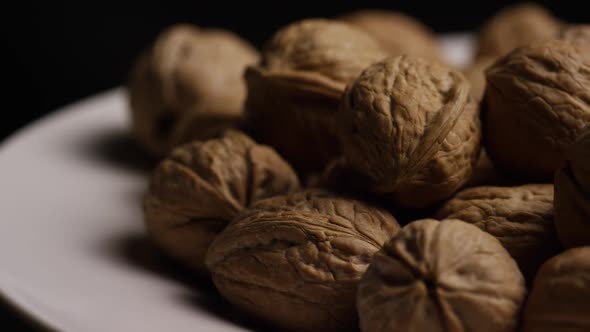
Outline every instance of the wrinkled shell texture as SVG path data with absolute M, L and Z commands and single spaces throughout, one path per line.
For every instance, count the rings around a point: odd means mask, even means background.
M 485 145 L 487 151 L 496 166 L 507 173 L 519 178 L 534 180 L 549 180 L 564 161 L 566 149 L 573 143 L 584 127 L 590 123 L 590 52 L 583 52 L 573 44 L 562 41 L 556 40 L 518 49 L 496 62 L 486 73 L 488 86 L 486 93 L 487 110 L 483 114 Z
M 246 66 L 255 64 L 259 58 L 257 51 L 233 33 L 221 30 L 208 30 L 186 25 L 178 25 L 170 28 L 159 36 L 151 49 L 140 57 L 131 73 L 129 84 L 129 93 L 133 131 L 140 143 L 156 156 L 162 156 L 179 143 L 183 143 L 193 138 L 208 138 L 213 123 L 226 128 L 235 124 L 241 113 L 246 94 L 246 87 L 242 76 Z M 184 119 L 194 113 L 199 114 L 205 123 L 195 122 L 189 125 L 193 130 L 187 131 L 176 127 L 187 121 L 195 120 L 194 117 Z
M 436 219 L 458 219 L 474 225 L 496 237 L 515 260 L 526 277 L 532 277 L 542 263 L 555 254 L 559 252 L 560 248 L 555 232 L 553 221 L 553 185 L 547 184 L 539 185 L 526 185 L 514 187 L 477 187 L 463 190 L 445 204 L 436 214 Z
M 349 14 L 339 18 L 362 29 L 374 37 L 388 54 L 392 56 L 405 55 L 417 56 L 435 60 L 442 59 L 441 52 L 432 31 L 420 22 L 412 18 L 401 13 L 391 11 L 369 10 L 364 10 Z
M 466 69 L 464 70 L 464 74 L 471 84 L 471 93 L 475 101 L 479 102 L 482 100 L 485 93 L 486 83 L 486 78 L 485 73 L 486 69 L 492 65 L 495 61 L 495 57 L 480 57 L 472 64 Z
M 242 214 L 223 231 L 210 247 L 207 257 L 207 264 L 218 289 L 227 299 L 253 315 L 286 329 L 309 331 L 354 331 L 358 327 L 355 305 L 355 296 L 358 282 L 368 266 L 371 256 L 400 229 L 395 219 L 387 212 L 350 199 L 339 198 L 323 192 L 313 191 L 280 196 L 261 201 Z
M 571 147 L 568 152 L 566 165 L 562 169 L 558 171 L 555 177 L 555 222 L 558 235 L 560 240 L 564 247 L 569 248 L 585 245 L 590 245 L 590 129 L 587 129 Z
M 497 239 L 474 226 L 457 220 L 438 221 L 425 219 L 413 222 L 405 227 L 374 256 L 370 267 L 360 283 L 357 301 L 362 332 L 406 331 L 411 332 L 427 331 L 432 332 L 466 332 L 470 331 L 487 332 L 516 331 L 519 313 L 525 294 L 524 280 L 515 263 Z
M 448 197 L 471 177 L 480 149 L 480 130 L 479 113 L 469 94 L 470 85 L 462 74 L 444 66 L 417 58 L 401 56 L 387 59 L 368 68 L 348 87 L 341 105 L 340 120 L 340 133 L 344 154 L 351 166 L 372 179 L 375 183 L 372 190 L 384 194 L 391 194 L 394 201 L 402 206 L 415 208 L 427 206 Z
M 499 12 L 486 23 L 480 30 L 477 57 L 488 56 L 502 56 L 510 52 L 514 49 L 529 44 L 545 41 L 557 37 L 561 27 L 561 24 L 549 11 L 537 5 L 528 3 L 526 4 L 509 7 Z
M 386 54 L 372 37 L 361 30 L 341 22 L 325 20 L 313 19 L 292 24 L 277 32 L 264 50 L 262 66 L 250 68 L 246 74 L 248 93 L 246 104 L 246 123 L 252 134 L 258 141 L 271 145 L 297 168 L 302 171 L 320 171 L 333 158 L 341 154 L 336 134 L 335 115 L 346 84 L 358 76 L 362 70 L 375 62 L 385 58 Z
M 551 259 L 544 264 L 537 275 L 525 308 L 523 317 L 524 323 L 523 332 L 583 332 L 590 331 L 590 247 L 582 247 L 571 249 Z
M 265 198 L 298 190 L 299 186 L 297 177 L 289 165 L 271 148 L 257 144 L 246 136 L 238 132 L 228 131 L 223 138 L 201 142 L 195 141 L 177 148 L 169 157 L 162 161 L 152 175 L 148 192 L 144 200 L 145 221 L 150 235 L 166 253 L 199 271 L 204 271 L 204 258 L 209 245 L 220 231 L 242 210 L 253 202 Z
M 376 40 L 361 30 L 343 23 L 336 21 L 320 19 L 308 19 L 290 25 L 278 31 L 265 47 L 263 55 L 263 66 L 267 69 L 273 71 L 299 71 L 316 73 L 340 83 L 346 84 L 355 78 L 365 68 L 372 63 L 383 59 L 386 55 Z

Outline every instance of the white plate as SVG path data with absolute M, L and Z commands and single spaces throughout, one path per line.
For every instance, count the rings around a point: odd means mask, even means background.
M 138 162 L 141 158 L 130 145 L 127 135 L 127 107 L 124 89 L 117 89 L 72 105 L 49 116 L 22 130 L 0 146 L 0 295 L 33 319 L 52 329 L 67 331 L 143 331 L 246 331 L 247 321 L 216 296 L 210 283 L 193 279 L 158 255 L 144 235 L 140 201 L 146 186 L 147 170 Z M 463 64 L 470 60 L 472 43 L 468 34 L 442 37 L 447 54 L 454 63 Z

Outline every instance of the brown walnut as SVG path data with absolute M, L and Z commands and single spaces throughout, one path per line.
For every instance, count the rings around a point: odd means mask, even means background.
M 371 257 L 399 228 L 395 218 L 385 211 L 354 200 L 338 197 L 321 191 L 309 191 L 262 200 L 234 220 L 212 244 L 207 255 L 207 263 L 217 288 L 225 298 L 252 315 L 273 323 L 278 327 L 304 331 L 353 331 L 357 329 L 357 318 L 355 306 L 355 296 L 358 282 L 368 266 Z
M 496 61 L 494 57 L 485 56 L 474 60 L 476 61 L 462 71 L 471 84 L 471 94 L 475 102 L 480 106 L 485 93 L 486 83 L 485 71 L 489 67 Z M 495 167 L 489 158 L 486 151 L 482 149 L 473 173 L 472 177 L 466 184 L 467 187 L 482 185 L 496 185 L 502 183 L 504 180 Z
M 556 173 L 555 180 L 555 223 L 558 235 L 561 242 L 564 247 L 569 248 L 586 245 L 590 245 L 590 127 L 583 132 L 575 143 L 569 148 L 565 165 Z
M 549 181 L 565 159 L 565 151 L 590 121 L 590 52 L 583 52 L 575 44 L 554 40 L 547 42 L 517 49 L 499 60 L 487 71 L 487 87 L 485 99 L 487 107 L 483 114 L 484 133 L 486 150 L 494 163 L 499 169 L 518 178 L 540 181 Z
M 520 269 L 527 279 L 532 278 L 541 264 L 560 250 L 559 242 L 556 237 L 553 219 L 553 185 L 547 184 L 539 185 L 526 185 L 514 187 L 494 187 L 488 186 L 471 188 L 461 191 L 445 204 L 436 214 L 436 219 L 458 219 L 474 225 L 496 237 L 506 249 L 517 263 Z
M 583 332 L 590 331 L 590 247 L 581 247 L 572 249 L 552 258 L 543 265 L 536 277 L 524 310 L 523 321 L 523 332 Z
M 406 56 L 398 56 L 375 64 L 367 69 L 348 87 L 341 104 L 340 119 L 340 134 L 344 154 L 350 166 L 374 181 L 371 190 L 377 193 L 390 195 L 401 206 L 414 208 L 425 207 L 450 196 L 470 178 L 480 151 L 480 130 L 479 113 L 469 94 L 470 84 L 461 73 L 439 64 Z
M 242 76 L 246 66 L 257 63 L 259 57 L 257 51 L 246 42 L 230 32 L 216 29 L 202 29 L 187 25 L 177 25 L 168 29 L 158 36 L 152 47 L 140 57 L 132 70 L 128 84 L 133 133 L 139 142 L 156 157 L 163 156 L 178 144 L 187 142 L 193 139 L 206 139 L 218 133 L 218 129 L 226 129 L 235 125 L 240 117 L 246 94 L 246 86 Z
M 561 29 L 559 35 L 559 39 L 570 42 L 578 43 L 586 43 L 587 47 L 590 42 L 590 25 L 569 25 Z
M 292 24 L 278 31 L 267 44 L 263 52 L 263 60 L 260 66 L 248 68 L 246 75 L 248 94 L 246 105 L 246 124 L 258 141 L 271 145 L 297 168 L 302 171 L 320 171 L 330 159 L 339 155 L 340 150 L 336 136 L 337 125 L 334 120 L 345 85 L 358 76 L 360 72 L 371 64 L 386 57 L 385 53 L 374 39 L 362 30 L 341 22 L 319 19 L 309 19 Z
M 271 148 L 257 144 L 245 135 L 235 131 L 228 131 L 222 138 L 205 141 L 197 141 L 178 147 L 165 159 L 161 162 L 152 175 L 148 192 L 144 200 L 144 208 L 145 222 L 150 236 L 167 254 L 199 272 L 205 272 L 204 260 L 207 249 L 213 240 L 237 214 L 254 202 L 261 199 L 298 190 L 299 186 L 297 177 L 289 165 Z
M 441 51 L 433 32 L 426 26 L 413 18 L 398 12 L 382 10 L 361 10 L 338 18 L 362 29 L 373 36 L 382 46 L 385 51 L 391 56 L 406 55 L 417 56 L 435 60 L 442 59 Z
M 362 332 L 413 331 L 450 332 L 491 332 L 516 331 L 521 306 L 524 300 L 525 290 L 523 278 L 516 264 L 497 239 L 474 226 L 457 220 L 440 221 L 425 219 L 413 222 L 405 227 L 385 245 L 383 250 L 375 254 L 368 270 L 360 281 L 357 302 Z
M 510 52 L 515 48 L 556 38 L 561 27 L 561 23 L 549 12 L 544 8 L 538 5 L 531 3 L 526 3 L 503 9 L 486 22 L 480 30 L 477 54 L 477 58 L 486 56 L 497 57 L 502 56 Z
M 492 57 L 480 57 L 472 64 L 463 71 L 466 77 L 471 84 L 471 92 L 473 97 L 476 102 L 480 102 L 483 98 L 485 93 L 486 84 L 486 80 L 485 71 L 489 67 L 494 63 L 496 58 Z

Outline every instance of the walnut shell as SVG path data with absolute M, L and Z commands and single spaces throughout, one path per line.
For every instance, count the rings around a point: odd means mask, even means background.
M 480 102 L 483 98 L 485 93 L 486 83 L 486 78 L 485 73 L 486 69 L 490 67 L 494 63 L 496 58 L 487 56 L 488 57 L 481 57 L 475 60 L 475 62 L 465 69 L 463 72 L 471 84 L 471 92 L 472 96 L 476 102 Z
M 590 245 L 590 127 L 583 132 L 575 143 L 569 148 L 567 156 L 567 160 L 564 167 L 557 172 L 555 178 L 555 223 L 558 235 L 561 242 L 564 247 L 569 248 L 586 245 Z
M 523 317 L 523 332 L 583 332 L 590 331 L 590 247 L 582 247 L 569 250 L 551 259 L 544 264 L 537 275 L 531 292 L 526 304 Z
M 557 20 L 551 13 L 541 6 L 531 3 L 526 3 L 506 8 L 500 11 L 485 23 L 480 30 L 477 54 L 477 57 L 490 56 L 495 57 L 502 56 L 510 52 L 514 49 L 529 44 L 545 41 L 557 37 L 562 23 Z
M 544 43 L 518 49 L 496 62 L 486 73 L 488 86 L 485 97 L 487 108 L 483 115 L 484 133 L 486 150 L 496 166 L 506 173 L 522 179 L 542 181 L 550 180 L 565 158 L 565 151 L 590 121 L 590 52 L 583 52 L 575 45 L 564 41 L 555 40 Z
M 450 331 L 506 332 L 517 330 L 519 311 L 525 295 L 525 288 L 523 278 L 515 263 L 496 238 L 469 224 L 456 220 L 440 221 L 425 219 L 413 222 L 405 227 L 385 245 L 383 250 L 375 254 L 368 270 L 360 282 L 357 300 L 362 332 L 411 331 L 424 331 L 437 332 Z
M 197 141 L 178 147 L 166 159 L 161 162 L 152 175 L 148 192 L 144 200 L 144 208 L 145 222 L 150 236 L 166 253 L 196 270 L 201 272 L 205 271 L 204 258 L 209 245 L 213 240 L 237 214 L 252 203 L 264 198 L 292 192 L 299 189 L 299 183 L 296 175 L 289 165 L 273 150 L 267 146 L 259 145 L 243 134 L 229 130 L 222 138 L 202 142 Z
M 590 25 L 585 25 L 571 25 L 563 27 L 560 31 L 559 35 L 559 39 L 570 42 L 581 43 L 586 43 L 586 47 L 590 42 Z
M 340 134 L 344 155 L 351 166 L 374 181 L 371 191 L 383 194 L 390 194 L 395 202 L 404 207 L 418 208 L 427 206 L 450 196 L 470 178 L 479 154 L 480 132 L 479 114 L 469 95 L 470 84 L 462 74 L 445 66 L 406 56 L 398 56 L 378 63 L 368 68 L 348 87 L 341 104 L 340 119 Z
M 361 10 L 340 17 L 340 19 L 362 29 L 374 37 L 388 54 L 393 56 L 402 55 L 406 55 L 417 56 L 440 61 L 443 57 L 440 48 L 432 31 L 425 25 L 411 17 L 399 12 L 383 10 Z
M 284 196 L 280 196 L 261 201 L 235 219 L 212 244 L 207 255 L 207 265 L 211 271 L 213 280 L 221 294 L 230 301 L 252 315 L 273 323 L 279 327 L 295 330 L 310 331 L 353 331 L 357 329 L 357 319 L 355 303 L 357 284 L 368 265 L 371 257 L 399 228 L 395 218 L 385 211 L 354 200 L 342 198 L 321 191 L 309 191 Z
M 258 141 L 271 145 L 298 169 L 305 172 L 322 170 L 327 162 L 340 154 L 336 132 L 335 115 L 346 84 L 355 78 L 365 67 L 387 56 L 374 39 L 359 29 L 340 22 L 320 19 L 312 19 L 298 22 L 290 25 L 277 32 L 264 49 L 262 65 L 255 67 L 250 67 L 246 74 L 248 93 L 246 104 L 246 125 Z
M 436 214 L 436 219 L 458 219 L 474 225 L 496 237 L 512 256 L 527 279 L 532 278 L 541 264 L 560 250 L 560 246 L 556 236 L 553 220 L 553 185 L 546 184 L 526 185 L 514 187 L 493 187 L 489 186 L 469 188 L 460 192 L 456 196 L 444 204 Z
M 257 51 L 246 42 L 231 32 L 213 29 L 202 29 L 187 25 L 177 25 L 168 29 L 158 36 L 151 49 L 140 57 L 132 70 L 128 86 L 133 132 L 138 141 L 155 156 L 163 156 L 174 147 L 195 138 L 204 139 L 209 138 L 212 131 L 209 125 L 226 129 L 236 124 L 241 115 L 243 105 L 246 95 L 246 87 L 242 76 L 246 66 L 256 63 L 259 57 Z M 191 114 L 198 114 L 198 120 Z M 187 132 L 187 126 L 192 129 Z M 192 122 L 188 125 L 184 122 Z

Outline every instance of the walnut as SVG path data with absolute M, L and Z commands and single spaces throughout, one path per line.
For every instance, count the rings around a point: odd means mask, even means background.
M 273 150 L 267 146 L 259 145 L 243 134 L 229 130 L 222 138 L 205 141 L 197 141 L 178 147 L 166 159 L 162 161 L 152 175 L 148 192 L 144 200 L 144 208 L 145 222 L 149 233 L 153 239 L 167 254 L 200 272 L 205 272 L 204 259 L 208 246 L 233 218 L 237 214 L 252 203 L 264 198 L 292 192 L 299 188 L 298 179 L 291 167 Z
M 439 46 L 433 33 L 429 28 L 413 18 L 398 12 L 383 10 L 361 10 L 343 16 L 339 18 L 364 30 L 370 34 L 382 45 L 383 49 L 392 56 L 405 55 L 417 56 L 435 60 L 439 60 L 443 58 Z
M 350 166 L 374 181 L 371 190 L 377 193 L 391 195 L 394 201 L 403 207 L 425 207 L 450 196 L 470 178 L 479 154 L 480 132 L 479 113 L 469 94 L 470 85 L 462 74 L 445 66 L 406 56 L 399 56 L 382 61 L 369 67 L 348 87 L 342 102 L 339 121 L 343 152 Z
M 544 264 L 537 275 L 523 314 L 523 332 L 552 332 L 556 331 L 573 332 L 581 332 L 590 331 L 590 247 L 582 247 L 569 250 L 551 259 Z
M 334 118 L 346 84 L 355 78 L 365 67 L 387 56 L 374 39 L 359 29 L 340 22 L 320 19 L 309 19 L 292 24 L 278 31 L 265 47 L 261 66 L 248 68 L 246 75 L 248 94 L 246 105 L 246 123 L 257 140 L 271 145 L 297 168 L 302 171 L 320 171 L 330 159 L 339 155 L 339 147 L 335 132 L 337 127 Z
M 560 248 L 555 232 L 553 220 L 553 185 L 546 184 L 526 185 L 514 187 L 496 187 L 488 186 L 471 188 L 460 192 L 452 199 L 447 202 L 436 214 L 436 219 L 458 219 L 472 224 L 496 237 L 507 250 L 517 263 L 524 276 L 531 279 L 542 263 L 555 254 L 559 252 Z
M 399 228 L 395 218 L 385 211 L 354 200 L 338 197 L 321 191 L 308 191 L 289 195 L 276 197 L 261 201 L 235 219 L 212 244 L 207 255 L 207 264 L 212 274 L 213 281 L 223 296 L 233 303 L 254 316 L 273 323 L 279 327 L 295 330 L 310 331 L 353 331 L 358 328 L 355 301 L 357 284 L 368 265 L 371 257 Z
M 372 263 L 360 282 L 357 301 L 362 332 L 383 331 L 468 331 L 489 332 L 516 331 L 520 307 L 524 300 L 525 290 L 523 278 L 513 260 L 496 238 L 469 224 L 456 220 L 440 221 L 425 219 L 407 225 L 373 257 Z
M 531 3 L 526 3 L 503 9 L 484 24 L 479 33 L 479 40 L 477 53 L 477 57 L 490 56 L 495 57 L 502 56 L 512 51 L 513 49 L 533 43 L 542 42 L 557 37 L 562 23 L 557 20 L 553 15 L 544 8 L 538 5 Z
M 571 26 L 566 26 L 560 30 L 559 39 L 570 42 L 581 43 L 586 43 L 586 44 L 590 43 L 590 25 L 569 25 Z
M 590 127 L 583 132 L 575 143 L 569 148 L 565 165 L 556 173 L 555 180 L 555 223 L 559 239 L 564 247 L 569 248 L 586 245 L 590 245 Z
M 486 83 L 485 70 L 493 64 L 496 58 L 492 57 L 480 57 L 472 64 L 463 71 L 466 77 L 471 84 L 471 93 L 475 101 L 480 102 L 483 98 L 485 91 Z
M 128 85 L 133 132 L 139 142 L 155 156 L 163 156 L 174 147 L 195 138 L 208 139 L 213 131 L 210 127 L 225 129 L 235 125 L 241 114 L 246 91 L 243 73 L 247 65 L 253 64 L 259 61 L 257 51 L 237 36 L 227 31 L 212 29 L 202 29 L 187 25 L 176 25 L 163 32 L 157 39 L 150 50 L 141 55 L 132 71 Z
M 576 138 L 586 124 L 590 123 L 590 52 L 583 52 L 575 45 L 564 41 L 554 40 L 547 42 L 517 49 L 494 64 L 486 73 L 488 86 L 485 98 L 487 109 L 483 114 L 484 133 L 486 150 L 496 166 L 506 173 L 519 178 L 540 181 L 550 180 L 564 159 L 565 150 Z

